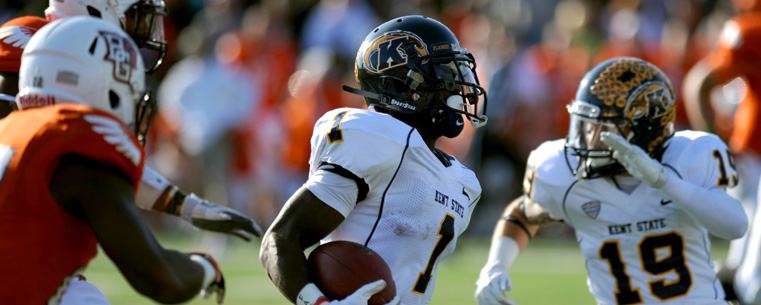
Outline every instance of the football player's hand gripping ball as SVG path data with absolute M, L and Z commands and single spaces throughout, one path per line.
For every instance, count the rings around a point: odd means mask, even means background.
M 385 280 L 380 280 L 367 284 L 361 287 L 355 292 L 351 295 L 344 299 L 339 301 L 338 300 L 332 301 L 327 304 L 332 305 L 366 305 L 371 297 L 375 294 L 381 291 L 385 288 L 386 284 Z M 385 305 L 399 305 L 399 296 L 396 297 Z
M 247 241 L 251 240 L 253 236 L 260 237 L 262 234 L 262 229 L 254 221 L 235 210 L 225 207 L 213 204 L 192 193 L 185 197 L 180 213 L 181 217 L 199 229 L 203 230 L 235 235 Z
M 664 185 L 668 177 L 668 174 L 664 167 L 656 160 L 650 157 L 644 150 L 637 146 L 633 145 L 620 136 L 610 132 L 601 132 L 601 140 L 606 144 L 614 151 L 613 156 L 617 161 L 623 165 L 629 174 L 638 179 L 656 188 L 659 188 Z
M 371 297 L 377 293 L 381 292 L 387 285 L 384 280 L 378 280 L 374 282 L 366 284 L 347 297 L 342 300 L 328 300 L 315 284 L 309 284 L 302 289 L 297 298 L 296 305 L 303 305 L 367 305 Z M 398 305 L 401 297 L 397 296 L 385 305 Z

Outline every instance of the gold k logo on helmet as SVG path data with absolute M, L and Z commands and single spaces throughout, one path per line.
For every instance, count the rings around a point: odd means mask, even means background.
M 106 42 L 107 50 L 104 60 L 111 61 L 114 65 L 114 71 L 113 75 L 116 80 L 122 82 L 129 84 L 132 74 L 132 70 L 135 68 L 137 60 L 137 54 L 135 49 L 129 39 L 125 36 L 110 32 L 101 31 L 100 34 Z
M 368 43 L 371 45 L 363 50 L 366 50 L 362 60 L 368 72 L 373 73 L 378 73 L 389 69 L 407 64 L 408 57 L 404 49 L 408 43 L 412 43 L 421 56 L 427 56 L 427 48 L 420 38 L 411 33 L 405 32 L 389 33 L 374 40 Z

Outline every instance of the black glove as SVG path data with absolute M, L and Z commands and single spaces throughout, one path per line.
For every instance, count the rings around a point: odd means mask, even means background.
M 202 230 L 210 231 L 235 235 L 247 241 L 251 240 L 252 236 L 261 237 L 262 233 L 262 229 L 254 221 L 235 210 L 230 208 L 210 203 L 206 200 L 192 193 L 188 195 L 178 192 L 171 201 L 181 202 L 181 206 L 178 215 L 196 227 Z

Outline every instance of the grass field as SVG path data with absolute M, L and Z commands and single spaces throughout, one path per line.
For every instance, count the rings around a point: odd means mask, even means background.
M 584 262 L 576 243 L 572 240 L 549 240 L 535 239 L 516 261 L 509 272 L 513 282 L 513 291 L 509 295 L 521 305 L 561 305 L 594 304 L 594 299 L 587 290 Z M 228 292 L 224 304 L 231 305 L 245 304 L 252 305 L 281 305 L 289 304 L 280 294 L 269 280 L 258 260 L 259 245 L 258 240 L 250 243 L 230 239 L 228 254 L 219 260 L 224 273 Z M 473 294 L 478 273 L 485 262 L 488 252 L 488 238 L 471 238 L 461 239 L 455 252 L 441 267 L 435 293 L 431 304 L 440 305 L 452 305 L 475 304 Z M 137 294 L 122 277 L 108 258 L 101 252 L 91 264 L 85 274 L 89 281 L 98 286 L 114 305 L 141 304 L 155 304 L 152 301 Z M 186 251 L 193 251 L 193 243 L 186 239 L 179 239 L 175 236 L 160 236 L 159 239 L 165 247 Z M 714 245 L 714 258 L 722 258 L 726 256 L 726 242 L 717 241 Z M 207 300 L 196 298 L 187 304 L 216 304 L 212 299 Z

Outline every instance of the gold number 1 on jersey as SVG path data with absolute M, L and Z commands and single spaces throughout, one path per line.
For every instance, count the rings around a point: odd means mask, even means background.
M 432 275 L 434 265 L 439 256 L 440 256 L 454 237 L 454 217 L 447 213 L 445 217 L 442 221 L 438 233 L 440 237 L 432 252 L 425 270 L 421 272 L 412 291 L 419 294 L 424 294 Z

